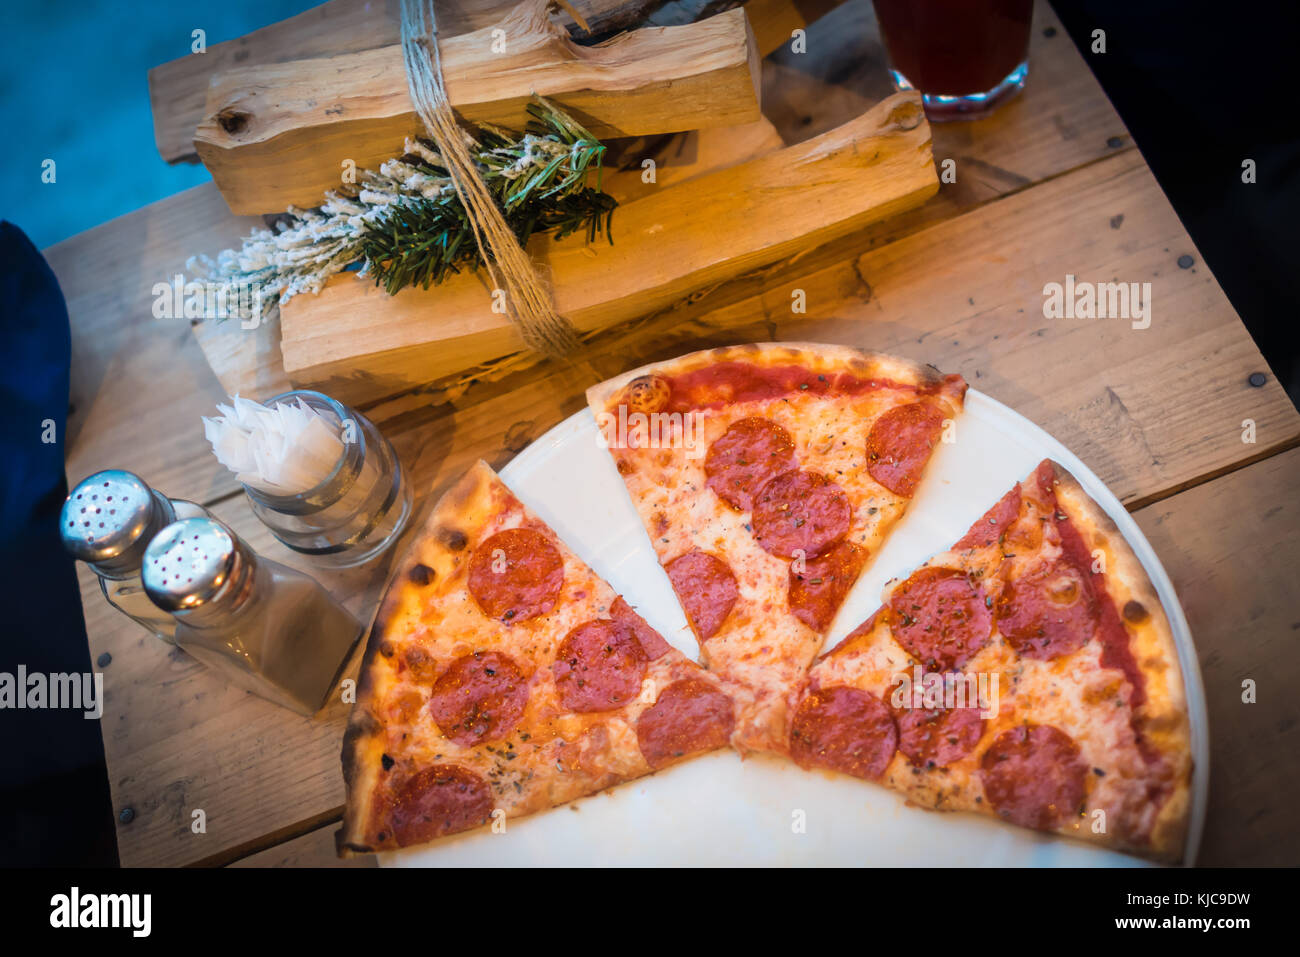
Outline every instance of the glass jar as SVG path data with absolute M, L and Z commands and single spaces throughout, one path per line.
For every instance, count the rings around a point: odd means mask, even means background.
M 393 446 L 367 418 L 324 394 L 308 390 L 294 390 L 272 398 L 266 405 L 303 401 L 337 427 L 344 449 L 330 474 L 314 488 L 292 495 L 280 495 L 243 484 L 254 513 L 286 547 L 315 559 L 321 565 L 338 568 L 360 565 L 378 556 L 398 539 L 410 515 L 412 496 Z

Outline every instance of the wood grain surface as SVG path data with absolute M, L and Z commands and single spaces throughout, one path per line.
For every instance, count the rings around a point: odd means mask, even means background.
M 448 39 L 439 46 L 448 102 L 466 122 L 523 130 L 535 94 L 556 99 L 596 138 L 658 134 L 755 122 L 759 117 L 759 53 L 744 10 L 731 10 L 690 25 L 638 28 L 594 47 L 579 47 L 542 12 L 546 0 L 529 0 L 495 26 Z M 319 204 L 326 191 L 340 187 L 345 170 L 374 169 L 401 152 L 405 137 L 427 134 L 408 93 L 402 46 L 391 45 L 364 51 L 253 67 L 237 67 L 211 78 L 204 116 L 194 135 L 195 149 L 233 212 L 243 214 L 273 213 Z
M 1132 508 L 1180 592 L 1201 658 L 1211 713 L 1211 797 L 1203 863 L 1296 863 L 1300 850 L 1290 808 L 1295 787 L 1296 708 L 1288 690 L 1296 675 L 1296 490 L 1300 420 L 1049 8 L 1039 4 L 1026 93 L 985 122 L 935 127 L 935 158 L 955 158 L 956 179 L 920 210 L 718 286 L 643 320 L 594 336 L 572 363 L 508 363 L 473 382 L 415 390 L 367 409 L 395 443 L 424 506 L 478 456 L 499 468 L 549 427 L 583 406 L 586 385 L 635 365 L 707 345 L 771 338 L 823 340 L 892 351 L 962 373 L 976 387 L 1016 408 L 1067 444 Z M 108 607 L 84 569 L 81 580 L 92 658 L 111 651 L 103 729 L 115 810 L 136 810 L 117 835 L 123 864 L 321 864 L 343 797 L 337 750 L 347 706 L 340 701 L 315 720 L 305 720 L 224 685 Z M 146 208 L 47 250 L 68 300 L 75 342 L 67 469 L 73 482 L 99 467 L 130 467 L 169 493 L 208 502 L 261 552 L 294 562 L 259 524 L 204 445 L 198 419 L 223 395 L 184 319 L 154 319 L 152 284 L 168 280 L 190 251 L 216 252 L 252 224 L 229 216 L 214 189 L 200 187 Z M 869 7 L 853 0 L 810 27 L 807 60 L 782 51 L 764 65 L 769 116 L 789 143 L 853 116 L 881 82 L 878 55 L 848 32 Z M 1093 281 L 1151 282 L 1152 322 L 1045 319 L 1043 286 L 1068 274 Z M 383 569 L 319 575 L 362 616 L 374 607 Z M 1241 681 L 1258 682 L 1258 703 L 1241 704 Z M 207 833 L 191 831 L 192 811 L 206 810 Z M 790 311 L 795 288 L 807 294 L 807 312 Z M 1244 421 L 1255 422 L 1255 442 L 1243 442 Z

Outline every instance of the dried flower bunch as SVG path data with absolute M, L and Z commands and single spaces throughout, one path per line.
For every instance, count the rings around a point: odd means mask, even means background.
M 264 319 L 297 294 L 319 292 L 330 276 L 358 264 L 357 276 L 372 279 L 390 294 L 410 285 L 430 286 L 465 267 L 478 268 L 479 254 L 464 209 L 439 154 L 426 140 L 407 138 L 404 155 L 381 164 L 380 171 L 362 170 L 356 185 L 329 192 L 319 209 L 290 208 L 272 227 L 253 231 L 238 250 L 226 249 L 216 257 L 192 256 L 186 266 L 192 274 L 227 287 L 227 301 L 249 303 L 240 319 L 262 307 Z M 547 100 L 536 96 L 528 108 L 531 119 L 522 135 L 489 125 L 480 126 L 477 138 L 465 133 L 485 183 L 522 244 L 534 233 L 552 233 L 558 237 L 585 230 L 589 242 L 603 232 L 612 241 L 609 225 L 618 202 L 599 188 L 605 147 L 571 117 Z M 258 297 L 237 296 L 239 287 L 257 289 Z M 597 178 L 594 188 L 587 184 L 593 172 Z

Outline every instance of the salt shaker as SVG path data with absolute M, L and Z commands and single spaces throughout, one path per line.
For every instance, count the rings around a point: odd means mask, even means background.
M 219 672 L 233 684 L 301 714 L 314 715 L 326 702 L 361 634 L 363 626 L 311 577 L 258 555 L 225 524 L 213 518 L 189 518 L 169 525 L 156 535 L 145 551 L 143 581 L 148 596 L 159 608 L 177 617 L 175 644 L 201 662 Z
M 141 566 L 145 550 L 153 536 L 177 519 L 209 516 L 207 510 L 192 502 L 165 497 L 128 470 L 105 470 L 87 477 L 72 490 L 64 504 L 59 524 L 63 544 L 76 558 L 87 563 L 99 578 L 100 587 L 109 603 L 165 641 L 174 643 L 175 619 L 148 600 L 141 581 Z

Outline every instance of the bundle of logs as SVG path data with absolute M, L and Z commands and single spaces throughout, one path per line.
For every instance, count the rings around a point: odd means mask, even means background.
M 927 125 L 915 94 L 893 95 L 848 124 L 787 147 L 760 113 L 759 61 L 838 0 L 752 0 L 742 7 L 726 0 L 570 0 L 541 26 L 506 0 L 436 0 L 442 63 L 450 103 L 464 122 L 521 129 L 532 94 L 547 96 L 617 152 L 619 138 L 675 133 L 690 140 L 692 161 L 672 164 L 645 176 L 640 162 L 607 176 L 603 188 L 619 200 L 612 243 L 535 235 L 526 249 L 550 284 L 556 309 L 583 335 L 657 311 L 705 289 L 919 204 L 938 190 Z M 347 168 L 376 168 L 421 129 L 408 95 L 400 41 L 398 0 L 333 0 L 303 14 L 150 71 L 157 147 L 168 162 L 202 160 L 231 209 L 237 214 L 269 214 L 319 204 Z M 251 330 L 238 323 L 204 320 L 195 330 L 225 389 L 255 395 L 290 384 L 321 389 L 346 401 L 364 403 L 477 370 L 525 348 L 494 302 L 483 270 L 456 274 L 431 287 L 410 286 L 392 294 L 347 272 L 332 277 L 318 295 L 300 295 L 283 305 L 278 323 Z

